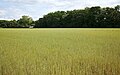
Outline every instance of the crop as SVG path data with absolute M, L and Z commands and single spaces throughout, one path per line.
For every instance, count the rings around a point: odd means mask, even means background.
M 120 73 L 120 29 L 0 29 L 0 75 L 119 75 Z

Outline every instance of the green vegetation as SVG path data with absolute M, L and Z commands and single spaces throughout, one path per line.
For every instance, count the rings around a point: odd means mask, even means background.
M 104 8 L 99 7 L 101 6 L 92 7 L 88 8 L 90 7 L 87 7 L 84 9 L 75 10 L 71 11 L 60 11 L 48 13 L 47 15 L 44 15 L 44 17 L 39 19 L 39 20 L 35 22 L 35 27 L 42 28 L 47 28 L 45 27 L 52 28 L 56 28 L 54 27 L 63 28 L 68 28 L 66 27 L 73 28 L 103 28 L 103 27 L 107 28 L 111 28 L 120 27 L 120 7 L 119 5 L 113 8 L 108 7 Z
M 119 75 L 120 73 L 120 29 L 0 29 L 0 75 Z
M 32 18 L 28 16 L 24 16 L 26 15 L 22 16 L 19 20 L 15 20 L 15 19 L 10 21 L 4 20 L 0 20 L 0 27 L 5 28 L 27 28 L 32 25 L 34 24 L 34 22 Z
M 120 29 L 120 5 L 118 5 L 114 7 L 109 7 L 101 8 L 100 6 L 90 7 L 86 7 L 85 9 L 81 9 L 68 11 L 58 11 L 49 13 L 46 15 L 45 15 L 41 18 L 38 19 L 40 20 L 33 21 L 31 17 L 27 16 L 22 16 L 22 18 L 20 18 L 20 19 L 16 21 L 17 20 L 10 21 L 0 20 L 0 27 L 7 28 L 16 28 L 14 27 L 19 28 L 17 27 L 22 28 L 26 28 L 27 26 L 27 29 L 30 25 L 34 25 L 35 28 L 104 28 L 102 27 L 107 28 L 117 28 L 119 27 Z

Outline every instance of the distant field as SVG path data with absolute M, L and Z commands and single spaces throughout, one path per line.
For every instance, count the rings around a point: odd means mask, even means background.
M 77 28 L 79 29 L 0 29 L 0 75 L 120 75 L 120 29 L 81 29 Z

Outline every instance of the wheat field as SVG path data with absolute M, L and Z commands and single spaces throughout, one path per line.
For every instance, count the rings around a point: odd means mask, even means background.
M 57 28 L 55 29 L 51 29 L 47 28 L 49 29 L 0 29 L 0 75 L 120 75 L 120 29 L 79 29 L 81 28 L 73 29 L 65 29 L 67 28 L 61 29 Z

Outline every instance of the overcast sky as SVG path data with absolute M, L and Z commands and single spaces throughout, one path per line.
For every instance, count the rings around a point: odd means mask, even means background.
M 31 16 L 34 20 L 40 19 L 38 18 L 43 17 L 43 15 L 47 14 L 47 13 L 56 11 L 60 10 L 64 10 L 64 11 L 68 10 L 81 9 L 86 7 L 97 6 L 105 7 L 110 6 L 108 7 L 113 7 L 117 5 L 120 5 L 120 0 L 0 0 L 0 19 L 18 19 L 23 15 L 27 15 Z

